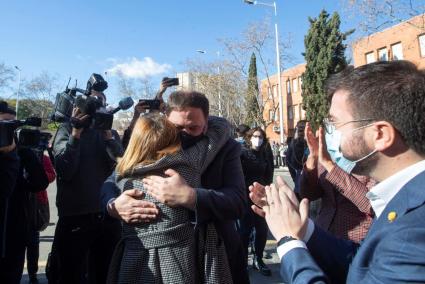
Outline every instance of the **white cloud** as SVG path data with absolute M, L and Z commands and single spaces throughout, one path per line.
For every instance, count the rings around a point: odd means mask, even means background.
M 127 62 L 119 63 L 112 67 L 107 70 L 108 74 L 115 75 L 122 75 L 128 78 L 145 78 L 151 76 L 157 75 L 168 72 L 171 68 L 171 65 L 167 64 L 160 64 L 156 62 L 150 57 L 146 57 L 140 60 L 134 57 L 127 60 Z

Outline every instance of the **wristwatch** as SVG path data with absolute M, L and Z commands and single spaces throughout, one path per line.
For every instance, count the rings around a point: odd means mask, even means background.
M 291 236 L 285 236 L 281 238 L 277 243 L 277 247 L 278 247 L 288 242 L 293 240 L 297 240 L 297 239 Z

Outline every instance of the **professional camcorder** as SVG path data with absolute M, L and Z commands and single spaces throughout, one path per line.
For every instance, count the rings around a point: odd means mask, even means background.
M 69 88 L 69 81 L 64 92 L 58 93 L 56 97 L 54 113 L 52 114 L 51 119 L 56 122 L 66 122 L 70 121 L 76 128 L 87 127 L 92 127 L 96 129 L 107 130 L 111 129 L 113 120 L 113 114 L 120 110 L 125 110 L 130 108 L 134 103 L 130 96 L 121 100 L 118 107 L 111 111 L 107 111 L 101 98 L 91 95 L 93 91 L 102 92 L 107 89 L 108 84 L 101 75 L 93 73 L 87 83 L 86 91 L 76 87 L 72 88 Z M 77 107 L 83 114 L 87 114 L 90 118 L 84 123 L 71 119 L 73 107 Z M 80 96 L 76 94 L 80 92 Z
M 4 147 L 12 144 L 15 137 L 15 130 L 17 133 L 17 145 L 37 146 L 39 142 L 39 138 L 40 132 L 38 130 L 28 129 L 20 129 L 16 131 L 19 128 L 25 125 L 39 127 L 41 126 L 41 118 L 31 117 L 24 120 L 4 120 L 0 121 L 0 147 Z

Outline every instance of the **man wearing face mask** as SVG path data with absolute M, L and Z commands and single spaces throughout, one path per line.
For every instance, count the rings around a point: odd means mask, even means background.
M 214 222 L 218 234 L 224 242 L 232 276 L 233 283 L 249 283 L 242 248 L 239 236 L 236 230 L 235 221 L 241 217 L 247 206 L 247 198 L 240 159 L 240 144 L 233 139 L 229 139 L 203 174 L 201 178 L 202 188 L 192 188 L 186 182 L 176 171 L 166 171 L 165 173 L 168 177 L 153 176 L 143 179 L 144 185 L 149 194 L 161 202 L 170 206 L 182 206 L 193 211 L 193 222 L 195 226 L 203 226 L 210 222 Z M 181 130 L 181 141 L 183 149 L 191 146 L 201 139 L 208 127 L 207 122 L 209 111 L 209 103 L 205 95 L 192 91 L 176 91 L 171 94 L 167 102 L 166 113 L 168 120 Z M 123 221 L 129 223 L 147 222 L 155 220 L 160 214 L 153 203 L 142 200 L 142 194 L 136 190 L 127 190 L 117 196 L 116 184 L 111 176 L 102 188 L 103 195 L 102 200 L 110 215 Z
M 268 159 L 267 148 L 268 141 L 267 140 L 266 133 L 261 128 L 257 127 L 250 130 L 246 135 L 247 141 L 246 147 L 242 147 L 241 160 L 246 186 L 250 185 L 256 182 L 263 184 L 270 184 L 273 180 L 273 164 L 270 164 Z M 255 228 L 254 248 L 253 268 L 259 270 L 260 273 L 266 276 L 271 276 L 271 271 L 263 261 L 263 254 L 267 239 L 268 227 L 264 219 L 257 215 L 248 207 L 240 222 L 239 234 L 240 233 L 245 255 L 245 262 L 247 265 L 248 259 L 248 251 L 249 239 Z M 248 193 L 248 188 L 245 189 Z
M 308 199 L 303 199 L 299 204 L 292 192 L 282 180 L 278 181 L 279 190 L 273 185 L 266 188 L 258 186 L 252 189 L 250 196 L 256 204 L 262 206 L 263 210 L 255 209 L 257 213 L 265 217 L 272 233 L 279 240 L 277 249 L 281 262 L 281 275 L 284 282 L 289 283 L 425 283 L 425 125 L 425 73 L 412 63 L 406 60 L 376 62 L 355 68 L 349 68 L 333 76 L 328 83 L 328 92 L 332 97 L 328 125 L 340 131 L 340 148 L 343 156 L 348 160 L 356 163 L 351 173 L 369 176 L 380 182 L 366 193 L 376 216 L 367 235 L 361 244 L 339 239 L 322 230 L 308 218 Z
M 79 108 L 74 108 L 71 121 L 62 124 L 57 131 L 53 144 L 53 150 L 57 175 L 57 203 L 59 219 L 56 227 L 53 250 L 59 261 L 59 267 L 57 272 L 59 276 L 58 283 L 86 283 L 85 275 L 87 270 L 90 283 L 105 283 L 109 264 L 114 247 L 120 237 L 121 229 L 120 222 L 102 213 L 101 205 L 99 201 L 101 188 L 104 182 L 114 169 L 117 157 L 121 156 L 123 152 L 120 140 L 117 131 L 93 129 L 88 122 L 92 118 L 87 114 L 83 113 Z M 101 92 L 92 89 L 89 98 L 98 100 L 104 108 L 106 104 L 106 96 Z M 87 255 L 89 255 L 89 265 L 87 265 Z
M 300 180 L 300 198 L 308 198 L 310 202 L 321 198 L 321 206 L 319 214 L 315 217 L 315 223 L 324 230 L 328 231 L 338 237 L 354 241 L 358 243 L 364 238 L 370 227 L 373 217 L 373 212 L 366 195 L 370 188 L 376 184 L 373 180 L 368 177 L 352 174 L 350 174 L 356 163 L 349 161 L 343 157 L 339 149 L 341 138 L 338 131 L 325 121 L 326 129 L 326 136 L 324 129 L 320 128 L 317 132 L 317 137 L 313 133 L 311 127 L 308 122 L 305 129 L 305 136 L 309 150 L 309 155 L 303 169 Z

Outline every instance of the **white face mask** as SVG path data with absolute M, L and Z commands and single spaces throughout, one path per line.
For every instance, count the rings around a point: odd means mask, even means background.
M 251 139 L 251 143 L 254 148 L 259 148 L 263 143 L 263 138 L 256 137 L 252 137 Z

